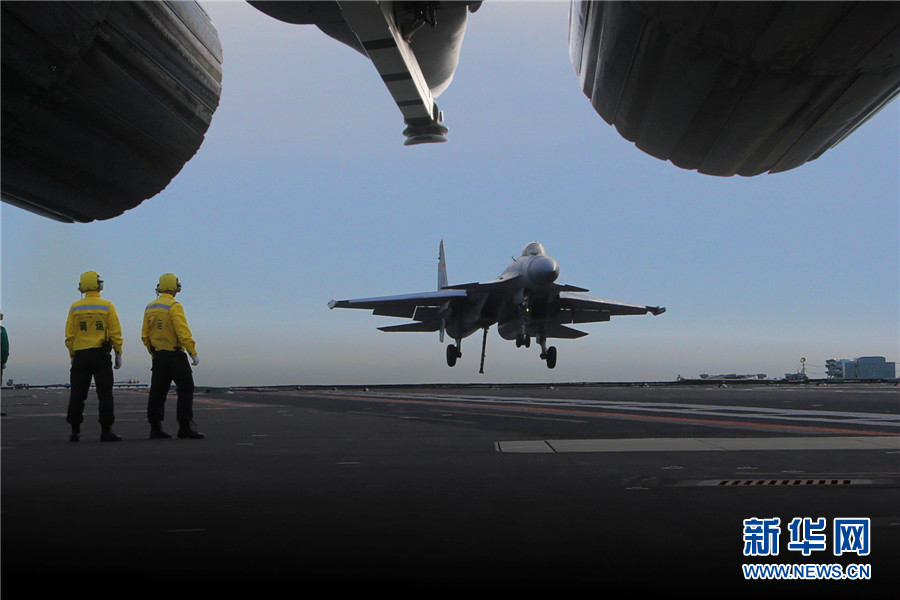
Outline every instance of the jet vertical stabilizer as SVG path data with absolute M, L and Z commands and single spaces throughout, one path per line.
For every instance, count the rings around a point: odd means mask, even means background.
M 448 287 L 448 278 L 443 240 L 441 240 L 439 248 L 438 280 L 438 290 Z
M 441 240 L 439 247 L 438 281 L 438 291 L 439 291 L 448 286 L 448 279 L 444 247 L 443 240 Z M 439 339 L 442 344 L 444 340 L 445 326 L 445 320 L 442 316 L 440 324 L 440 330 Z

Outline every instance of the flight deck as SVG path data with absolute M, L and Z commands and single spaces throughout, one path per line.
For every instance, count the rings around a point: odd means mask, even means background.
M 2 591 L 25 585 L 31 592 L 76 587 L 125 593 L 153 589 L 173 598 L 220 592 L 302 590 L 323 582 L 333 589 L 409 592 L 485 589 L 604 592 L 623 584 L 633 591 L 700 590 L 894 593 L 900 578 L 900 387 L 882 383 L 846 385 L 743 385 L 611 384 L 198 388 L 194 416 L 205 440 L 149 440 L 145 389 L 116 389 L 116 430 L 123 442 L 100 443 L 94 393 L 88 397 L 81 443 L 68 442 L 65 387 L 2 390 Z M 164 427 L 173 429 L 175 400 L 170 396 Z

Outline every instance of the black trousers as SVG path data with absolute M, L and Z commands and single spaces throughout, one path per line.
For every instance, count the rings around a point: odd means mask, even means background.
M 176 418 L 179 424 L 187 425 L 193 418 L 192 406 L 193 402 L 194 384 L 192 373 L 186 352 L 180 351 L 164 351 L 156 350 L 153 356 L 152 363 L 152 371 L 147 413 L 148 420 L 151 424 L 163 422 L 164 416 L 164 411 L 167 394 L 172 383 L 176 384 L 177 396 Z
M 73 425 L 80 425 L 83 421 L 83 412 L 91 381 L 93 377 L 99 404 L 99 422 L 103 428 L 111 427 L 114 422 L 113 373 L 110 351 L 99 348 L 75 351 L 70 372 L 70 396 L 67 413 L 67 422 Z

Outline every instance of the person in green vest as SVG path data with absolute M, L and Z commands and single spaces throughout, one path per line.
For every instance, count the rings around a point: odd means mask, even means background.
M 9 344 L 7 332 L 4 326 L 0 325 L 0 380 L 2 380 L 2 374 L 5 369 L 9 354 Z M 0 416 L 6 416 L 6 411 L 0 411 Z M 0 312 L 0 322 L 3 318 L 2 312 Z
M 0 338 L 2 338 L 2 343 L 0 343 L 0 378 L 2 378 L 2 373 L 5 368 L 9 354 L 9 344 L 7 332 L 4 326 L 0 325 Z M 3 318 L 2 312 L 0 312 L 0 322 Z

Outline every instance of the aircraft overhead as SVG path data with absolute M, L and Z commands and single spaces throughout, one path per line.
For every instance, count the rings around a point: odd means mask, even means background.
M 216 31 L 206 13 L 196 2 L 1 2 L 2 19 L 2 201 L 62 222 L 83 222 L 114 218 L 163 190 L 200 148 L 219 102 L 222 76 L 222 49 Z
M 374 315 L 412 319 L 409 323 L 377 328 L 386 332 L 439 332 L 439 339 L 443 344 L 445 333 L 456 341 L 447 346 L 447 365 L 453 367 L 461 356 L 461 340 L 479 330 L 483 330 L 481 372 L 483 372 L 484 356 L 488 329 L 495 324 L 502 338 L 516 342 L 517 347 L 529 347 L 533 337 L 541 348 L 540 356 L 552 370 L 557 364 L 557 348 L 546 344 L 549 338 L 573 339 L 589 335 L 568 325 L 609 321 L 612 316 L 629 315 L 662 314 L 666 308 L 606 300 L 586 295 L 587 289 L 555 283 L 560 273 L 557 261 L 547 255 L 542 244 L 535 242 L 529 243 L 520 255 L 494 280 L 448 286 L 444 246 L 441 240 L 438 261 L 438 289 L 433 291 L 396 295 L 329 301 L 329 308 L 347 308 L 372 310 Z
M 599 115 L 642 151 L 686 169 L 717 176 L 747 176 L 791 170 L 817 158 L 853 132 L 900 93 L 900 2 L 602 2 L 572 1 L 569 22 L 569 53 L 583 91 Z
M 703 174 L 752 176 L 797 168 L 835 146 L 900 94 L 900 2 L 648 2 L 571 0 L 569 12 L 568 51 L 580 87 L 602 119 L 648 155 Z M 60 221 L 83 222 L 114 217 L 161 192 L 198 150 L 220 100 L 223 52 L 213 22 L 197 2 L 14 2 L 2 1 L 2 201 Z M 287 24 L 312 25 L 370 60 L 401 113 L 405 146 L 447 141 L 448 128 L 435 100 L 452 80 L 459 61 L 468 19 L 483 3 L 466 0 L 419 2 L 248 0 L 254 8 Z

